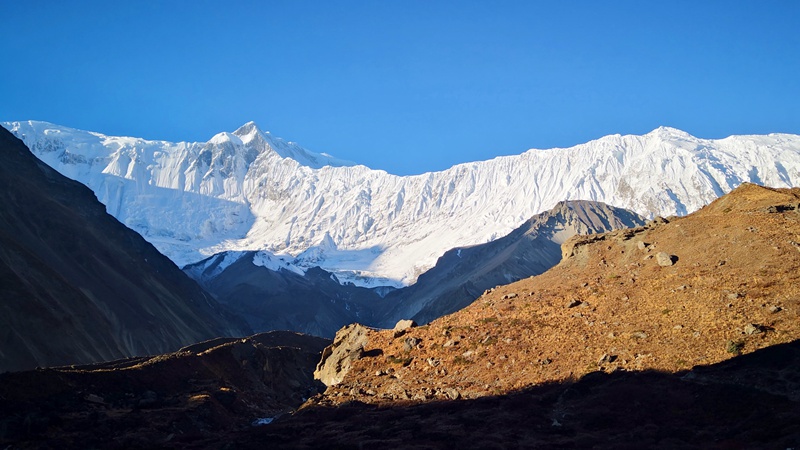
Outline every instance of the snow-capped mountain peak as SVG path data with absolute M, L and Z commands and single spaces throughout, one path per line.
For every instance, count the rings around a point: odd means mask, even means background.
M 224 145 L 229 143 L 240 146 L 244 145 L 244 141 L 235 133 L 221 132 L 212 137 L 208 142 L 208 144 L 213 145 Z
M 231 134 L 235 137 L 238 137 L 241 145 L 248 146 L 252 146 L 256 148 L 273 151 L 282 158 L 288 158 L 293 160 L 304 166 L 317 169 L 326 166 L 352 166 L 356 163 L 339 159 L 324 153 L 314 153 L 307 150 L 292 142 L 288 142 L 273 136 L 268 132 L 262 131 L 255 122 L 250 121 L 240 127 Z
M 645 136 L 650 136 L 655 137 L 666 140 L 671 139 L 677 138 L 684 139 L 689 138 L 693 138 L 693 136 L 686 132 L 682 130 L 676 128 L 665 126 L 661 126 L 646 134 Z
M 268 251 L 299 268 L 319 265 L 342 280 L 365 284 L 410 284 L 448 249 L 483 243 L 500 237 L 562 200 L 595 200 L 634 211 L 646 217 L 688 214 L 746 181 L 777 187 L 800 185 L 800 135 L 733 136 L 720 140 L 700 139 L 675 128 L 661 127 L 644 135 L 612 135 L 569 148 L 527 151 L 519 155 L 461 164 L 444 171 L 401 177 L 315 153 L 266 133 L 250 121 L 232 133 L 219 133 L 206 143 L 175 143 L 106 136 L 40 122 L 15 122 L 2 124 L 25 141 L 37 156 L 64 174 L 88 185 L 113 215 L 144 236 L 181 266 L 223 251 Z
M 248 135 L 255 135 L 259 133 L 263 133 L 258 126 L 255 121 L 249 121 L 238 128 L 233 134 L 242 137 Z

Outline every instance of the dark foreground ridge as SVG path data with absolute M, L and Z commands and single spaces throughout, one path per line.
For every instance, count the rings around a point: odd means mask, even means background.
M 276 417 L 294 410 L 323 386 L 314 380 L 312 374 L 322 349 L 331 342 L 321 338 L 289 332 L 269 332 L 242 339 L 222 338 L 193 345 L 174 353 L 153 357 L 134 358 L 85 366 L 44 369 L 0 375 L 0 447 L 23 448 L 150 448 L 162 446 L 180 448 L 201 448 L 221 446 L 227 437 L 250 427 L 255 420 Z
M 1 444 L 13 448 L 220 448 L 309 448 L 391 448 L 424 449 L 498 448 L 603 448 L 626 449 L 653 448 L 795 448 L 800 442 L 800 341 L 773 346 L 723 362 L 674 373 L 647 371 L 592 372 L 575 381 L 554 382 L 497 395 L 468 400 L 443 400 L 424 403 L 400 402 L 389 405 L 371 405 L 354 401 L 335 406 L 323 406 L 310 402 L 296 414 L 283 416 L 264 426 L 252 425 L 257 418 L 278 416 L 299 401 L 297 387 L 274 372 L 247 369 L 266 362 L 276 371 L 297 371 L 312 361 L 311 352 L 294 347 L 261 347 L 258 335 L 245 342 L 230 342 L 205 353 L 177 354 L 136 363 L 125 369 L 52 369 L 5 375 L 2 379 Z M 316 348 L 325 344 L 309 337 L 298 337 Z M 254 402 L 270 403 L 274 409 L 252 409 Z M 309 383 L 302 375 L 295 383 Z

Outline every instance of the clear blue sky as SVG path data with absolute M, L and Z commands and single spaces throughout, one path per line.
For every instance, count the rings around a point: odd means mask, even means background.
M 800 133 L 800 1 L 502 1 L 375 0 L 371 1 L 181 1 L 177 0 L 91 1 L 0 0 L 0 120 L 42 120 L 103 133 L 178 141 L 202 141 L 254 119 L 265 130 L 317 152 L 325 152 L 397 174 L 419 173 L 533 148 L 569 146 L 608 134 L 643 134 L 661 125 L 677 127 L 700 137 L 716 138 L 736 134 L 779 132 Z

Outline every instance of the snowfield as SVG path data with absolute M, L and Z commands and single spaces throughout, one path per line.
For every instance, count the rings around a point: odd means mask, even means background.
M 309 151 L 261 131 L 252 121 L 232 133 L 219 133 L 204 143 L 149 141 L 135 138 L 107 136 L 42 122 L 2 122 L 42 160 L 66 176 L 86 184 L 116 218 L 138 232 L 179 265 L 196 262 L 221 251 L 261 250 L 260 265 L 298 271 L 317 265 L 336 274 L 339 280 L 366 286 L 411 284 L 448 249 L 487 242 L 505 235 L 533 215 L 553 207 L 560 200 L 595 200 L 634 211 L 647 217 L 689 214 L 746 181 L 780 188 L 800 185 L 800 136 L 785 134 L 734 136 L 717 140 L 700 139 L 676 129 L 662 127 L 644 135 L 613 135 L 570 148 L 532 149 L 522 154 L 457 165 L 444 171 L 401 177 Z

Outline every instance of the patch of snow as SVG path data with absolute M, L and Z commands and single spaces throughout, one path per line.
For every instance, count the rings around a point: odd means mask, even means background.
M 219 145 L 227 143 L 231 143 L 234 145 L 243 145 L 243 141 L 237 136 L 231 133 L 226 132 L 222 132 L 212 137 L 208 142 L 210 144 L 214 144 Z
M 259 251 L 254 254 L 252 262 L 255 265 L 264 267 L 274 271 L 287 270 L 295 273 L 302 276 L 306 271 L 296 265 L 293 258 L 279 255 L 275 255 L 267 251 Z
M 228 267 L 232 264 L 237 261 L 243 256 L 244 256 L 245 252 L 226 252 L 218 257 L 213 259 L 206 263 L 205 267 L 203 269 L 209 268 L 212 262 L 216 264 L 211 274 L 212 277 L 221 273 Z
M 251 424 L 251 426 L 255 426 L 253 427 L 267 425 L 271 424 L 274 420 L 274 418 L 270 417 L 266 417 L 268 418 L 258 418 L 254 420 Z

